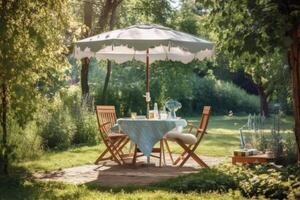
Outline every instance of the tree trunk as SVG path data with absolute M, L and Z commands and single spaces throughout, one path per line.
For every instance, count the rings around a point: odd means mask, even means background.
M 295 125 L 294 129 L 296 141 L 297 143 L 298 161 L 300 161 L 300 41 L 300 25 L 298 22 L 298 25 L 297 23 L 292 31 L 291 37 L 292 35 L 293 42 L 290 47 L 288 56 L 290 68 L 291 68 L 292 92 L 293 96 L 293 109 Z
M 1 87 L 1 108 L 2 106 L 1 113 L 1 123 L 3 135 L 2 141 L 3 145 L 3 150 L 2 154 L 3 158 L 3 173 L 6 175 L 8 175 L 8 168 L 9 164 L 8 155 L 8 148 L 7 139 L 8 135 L 7 126 L 7 109 L 8 105 L 7 98 L 7 86 L 4 82 Z
M 90 62 L 89 58 L 84 58 L 80 61 L 82 62 L 81 75 L 81 82 L 82 94 L 83 98 L 85 98 L 86 99 L 89 95 L 89 91 L 88 78 L 89 66 L 89 62 Z
M 106 0 L 99 18 L 99 25 L 98 30 L 100 33 L 104 31 L 109 24 L 109 30 L 112 30 L 112 25 L 114 25 L 115 17 L 115 13 L 117 8 L 123 0 Z M 109 17 L 110 15 L 110 19 Z
M 267 117 L 269 116 L 269 112 L 268 101 L 267 102 L 268 95 L 266 93 L 264 88 L 260 85 L 258 85 L 257 88 L 260 98 L 260 114 L 263 116 Z
M 105 81 L 102 94 L 102 103 L 105 104 L 107 103 L 107 94 L 108 86 L 112 70 L 111 60 L 110 62 L 108 59 L 107 66 L 107 71 L 105 79 Z M 118 0 L 120 1 L 114 1 L 111 8 L 111 11 L 109 23 L 109 30 L 113 30 L 114 24 L 115 24 L 116 12 L 117 7 L 122 0 Z M 107 0 L 111 3 L 113 3 L 109 0 Z M 108 13 L 107 14 L 108 16 Z
M 108 60 L 107 65 L 107 71 L 105 79 L 105 81 L 102 94 L 102 104 L 106 104 L 107 102 L 107 91 L 109 82 L 112 69 L 111 66 L 111 62 L 112 61 Z
M 82 97 L 86 99 L 89 95 L 88 77 L 89 67 L 89 58 L 83 58 L 82 60 L 81 77 L 81 81 Z M 89 30 L 85 36 L 88 37 L 90 34 L 92 27 L 92 2 L 88 1 L 85 1 L 84 4 L 84 23 L 88 28 L 89 26 Z

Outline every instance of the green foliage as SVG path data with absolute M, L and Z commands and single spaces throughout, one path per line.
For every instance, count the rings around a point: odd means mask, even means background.
M 232 68 L 244 68 L 246 73 L 250 75 L 255 83 L 263 88 L 268 99 L 288 106 L 287 102 L 290 102 L 290 85 L 288 65 L 287 58 L 289 46 L 293 42 L 291 38 L 291 30 L 296 28 L 299 23 L 300 6 L 298 1 L 290 1 L 284 2 L 268 0 L 263 1 L 257 0 L 246 0 L 241 2 L 232 0 L 226 1 L 216 1 L 198 0 L 197 2 L 201 10 L 206 11 L 206 15 L 209 19 L 206 23 L 206 27 L 210 30 L 215 37 L 216 45 L 216 50 L 219 58 L 221 54 L 225 54 Z
M 300 168 L 297 166 L 292 166 L 284 168 L 279 168 L 272 165 L 264 165 L 242 166 L 228 164 L 224 164 L 211 169 L 202 169 L 199 173 L 187 175 L 175 178 L 153 185 L 155 188 L 164 188 L 172 191 L 183 192 L 192 192 L 190 191 L 203 192 L 208 191 L 225 192 L 229 190 L 234 190 L 239 189 L 245 197 L 259 197 L 263 196 L 267 198 L 276 199 L 295 199 L 299 198 L 300 187 L 299 183 L 300 179 Z
M 265 117 L 259 116 L 254 115 L 253 118 L 250 114 L 248 117 L 248 122 L 239 130 L 243 132 L 242 133 L 245 144 L 245 148 L 254 148 L 262 152 L 270 151 L 274 154 L 275 158 L 275 163 L 283 165 L 293 164 L 297 164 L 297 153 L 296 148 L 297 150 L 296 144 L 295 137 L 290 130 L 286 131 L 282 126 L 283 122 L 285 121 L 285 117 L 280 112 L 280 114 L 273 116 L 269 119 L 272 121 L 272 125 L 270 128 L 266 128 L 265 121 L 266 121 Z
M 198 114 L 204 105 L 212 105 L 215 113 L 226 113 L 230 110 L 236 113 L 254 113 L 259 111 L 259 102 L 256 96 L 247 94 L 244 90 L 231 83 L 217 80 L 212 76 L 208 76 L 205 78 L 201 78 L 196 74 L 207 74 L 209 64 L 195 61 L 189 64 L 185 64 L 177 62 L 155 62 L 151 67 L 151 77 L 150 88 L 152 103 L 157 102 L 161 109 L 165 102 L 170 98 L 175 99 L 182 103 L 183 107 L 178 112 L 185 115 Z M 111 75 L 110 84 L 108 90 L 108 104 L 115 105 L 117 109 L 119 116 L 129 116 L 131 112 L 138 112 L 138 114 L 145 114 L 145 100 L 143 96 L 145 93 L 145 78 L 144 63 L 133 61 L 118 65 L 113 63 L 113 71 Z M 100 67 L 92 65 L 90 78 L 91 94 L 94 96 L 96 104 L 100 104 L 103 83 L 99 82 L 97 77 L 104 77 L 105 71 L 105 62 L 99 62 Z
M 59 71 L 63 66 L 68 66 L 64 55 L 67 51 L 64 41 L 64 32 L 68 25 L 69 14 L 68 11 L 68 0 L 57 1 L 53 0 L 47 1 L 32 1 L 34 0 L 22 1 L 10 0 L 0 2 L 0 67 L 1 105 L 0 109 L 1 115 L 1 123 L 3 130 L 3 138 L 1 146 L 1 155 L 4 159 L 4 173 L 8 175 L 8 169 L 9 163 L 8 154 L 13 151 L 16 147 L 12 146 L 8 147 L 9 136 L 16 133 L 6 131 L 11 129 L 7 126 L 7 122 L 6 118 L 8 113 L 13 113 L 14 121 L 23 128 L 26 126 L 26 121 L 31 120 L 37 107 L 37 103 L 40 98 L 38 91 L 39 84 L 49 85 L 53 82 L 52 75 L 60 74 Z
M 247 94 L 246 92 L 235 85 L 229 82 L 222 81 L 220 80 L 216 80 L 210 77 L 206 78 L 198 79 L 195 85 L 194 102 L 196 110 L 200 110 L 203 106 L 207 105 L 211 105 L 215 113 L 227 113 L 231 110 L 235 113 L 240 113 L 245 112 L 250 113 L 254 113 L 258 112 L 259 108 L 259 101 L 256 96 Z
M 161 183 L 155 184 L 153 185 L 160 188 L 165 188 L 171 190 L 173 190 L 179 192 L 206 192 L 211 191 L 222 192 L 226 192 L 231 189 L 236 189 L 237 185 L 233 178 L 234 177 L 228 176 L 228 175 L 221 172 L 216 169 L 209 169 L 205 168 L 207 169 L 203 169 L 198 173 L 196 174 L 192 174 L 171 179 Z
M 172 17 L 174 11 L 172 8 L 169 0 L 159 0 L 161 1 L 153 0 L 127 0 L 121 5 L 122 7 L 120 11 L 121 13 L 119 16 L 119 22 L 116 27 L 125 27 L 131 25 L 142 23 L 153 23 L 165 25 L 171 23 Z
M 279 168 L 275 166 L 271 165 L 267 165 L 241 166 L 223 165 L 217 168 L 222 172 L 234 178 L 238 185 L 243 195 L 250 197 L 256 196 L 263 195 L 268 198 L 275 199 L 285 199 L 288 197 L 292 199 L 296 199 L 300 197 L 300 196 L 297 196 L 297 190 L 299 195 L 300 187 L 299 183 L 300 179 L 300 167 L 294 166 L 283 168 Z
M 211 21 L 212 26 L 211 27 L 218 36 L 219 40 L 218 41 L 228 52 L 232 52 L 235 56 L 239 56 L 244 53 L 260 56 L 263 55 L 267 55 L 271 52 L 275 52 L 277 47 L 287 52 L 287 48 L 292 42 L 287 33 L 298 23 L 300 14 L 299 9 L 299 2 L 293 1 L 283 3 L 278 1 L 267 0 L 263 1 L 255 0 L 257 1 L 247 0 L 240 2 L 232 0 L 230 1 L 216 1 L 198 0 L 197 2 L 203 5 L 205 9 L 210 9 Z
M 236 191 L 232 192 L 219 194 L 214 192 L 200 193 L 191 193 L 185 194 L 174 192 L 170 192 L 158 189 L 153 191 L 152 188 L 144 187 L 137 187 L 133 189 L 121 188 L 116 191 L 110 188 L 106 188 L 98 186 L 67 184 L 56 182 L 50 182 L 31 180 L 27 180 L 17 177 L 13 177 L 11 178 L 0 178 L 0 191 L 2 199 L 12 199 L 17 200 L 26 198 L 27 199 L 56 199 L 60 200 L 67 199 L 87 200 L 98 199 L 114 200 L 118 199 L 131 200 L 152 199 L 159 200 L 173 200 L 177 199 L 194 200 L 212 200 L 219 199 L 221 200 L 244 199 L 239 192 Z
M 21 124 L 24 124 L 26 120 L 32 116 L 36 107 L 35 102 L 39 100 L 36 88 L 39 81 L 48 86 L 52 83 L 50 76 L 54 73 L 58 73 L 60 68 L 68 65 L 63 54 L 66 50 L 63 39 L 64 32 L 68 25 L 68 18 L 67 1 L 49 1 L 45 2 L 39 1 L 24 1 L 20 2 L 11 0 L 6 3 L 0 3 L 1 16 L 0 21 L 0 73 L 1 75 L 0 84 L 6 84 L 9 92 L 8 96 L 9 106 L 20 112 L 16 113 Z
M 70 114 L 73 120 L 75 127 L 75 132 L 73 138 L 72 143 L 77 144 L 85 144 L 94 145 L 98 143 L 100 138 L 99 139 L 99 134 L 97 121 L 94 112 L 91 112 L 91 108 L 87 104 L 86 100 L 81 98 L 81 92 L 79 87 L 75 86 L 72 86 L 66 90 L 62 96 L 64 103 L 65 107 L 66 107 L 71 110 Z
M 17 122 L 12 115 L 10 115 L 8 121 L 9 131 L 13 133 L 15 133 L 9 137 L 8 143 L 8 147 L 9 159 L 17 161 L 24 160 L 34 159 L 38 157 L 42 154 L 42 143 L 41 138 L 38 134 L 37 132 L 38 128 L 36 123 L 33 121 L 28 122 L 24 127 L 19 126 Z M 0 137 L 2 134 L 0 130 Z M 1 137 L 0 142 L 1 142 L 2 137 Z
M 81 99 L 80 88 L 76 86 L 72 86 L 68 88 L 62 89 L 48 106 L 40 115 L 47 116 L 41 124 L 42 128 L 41 133 L 45 147 L 52 148 L 58 148 L 60 149 L 69 147 L 73 144 L 97 144 L 99 140 L 99 133 L 97 127 L 97 123 L 96 118 L 93 112 L 91 112 L 85 103 L 85 101 Z
M 75 130 L 75 125 L 70 115 L 70 111 L 66 108 L 63 108 L 63 104 L 62 103 L 59 99 L 60 98 L 56 97 L 53 102 L 50 109 L 49 110 L 50 105 L 49 104 L 48 110 L 44 110 L 41 114 L 44 116 L 43 127 L 40 134 L 43 139 L 43 145 L 47 148 L 63 149 L 69 147 L 71 144 Z
M 19 127 L 19 129 L 16 127 L 18 123 L 14 122 L 12 122 L 16 124 L 11 126 L 10 125 L 11 129 L 10 131 L 14 133 L 9 139 L 9 146 L 13 147 L 11 150 L 12 154 L 10 159 L 13 160 L 18 160 L 16 161 L 34 159 L 38 157 L 43 153 L 42 142 L 41 138 L 38 134 L 37 131 L 37 127 L 36 122 L 32 121 L 27 124 L 25 128 L 23 129 Z

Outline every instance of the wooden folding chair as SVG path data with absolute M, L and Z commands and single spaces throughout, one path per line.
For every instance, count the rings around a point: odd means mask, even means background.
M 122 150 L 125 145 L 129 142 L 129 140 L 128 136 L 122 133 L 115 133 L 111 131 L 111 129 L 116 123 L 117 118 L 116 116 L 115 107 L 113 106 L 99 105 L 100 106 L 96 106 L 96 114 L 100 133 L 102 140 L 106 147 L 106 148 L 97 159 L 94 164 L 98 164 L 100 161 L 111 160 L 115 161 L 116 163 L 120 165 L 125 163 L 123 158 L 125 155 L 123 151 Z M 109 157 L 105 155 L 110 154 Z
M 189 158 L 193 158 L 200 166 L 204 167 L 208 167 L 206 163 L 195 154 L 195 151 L 200 143 L 206 131 L 209 119 L 211 110 L 211 106 L 204 106 L 200 123 L 198 128 L 194 126 L 190 123 L 187 125 L 190 127 L 188 133 L 175 133 L 169 132 L 171 133 L 166 134 L 164 141 L 167 147 L 168 152 L 174 165 L 177 165 L 179 162 L 179 166 L 182 167 L 186 162 Z M 170 151 L 168 143 L 167 140 L 174 141 L 180 146 L 184 149 L 184 152 L 173 162 L 173 158 Z M 192 129 L 196 129 L 196 135 L 192 134 Z

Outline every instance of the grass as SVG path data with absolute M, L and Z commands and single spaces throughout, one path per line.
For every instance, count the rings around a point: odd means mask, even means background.
M 233 150 L 240 148 L 239 129 L 242 126 L 247 122 L 247 116 L 235 116 L 231 117 L 225 116 L 212 116 L 209 123 L 207 134 L 204 137 L 197 150 L 198 155 L 230 157 L 232 154 Z M 48 171 L 85 164 L 90 164 L 94 162 L 104 148 L 104 144 L 99 144 L 101 145 L 91 146 L 75 147 L 65 151 L 53 151 L 44 153 L 38 160 L 25 161 L 20 163 L 16 163 L 15 166 L 27 169 L 31 172 L 40 171 Z M 282 118 L 282 130 L 290 130 L 293 125 L 291 117 Z M 170 141 L 172 151 L 178 153 L 182 151 L 180 147 Z M 197 125 L 199 119 L 189 117 L 187 120 Z M 268 119 L 266 123 L 266 127 L 272 127 L 272 119 Z
M 117 199 L 128 199 L 132 200 L 149 199 L 161 199 L 165 200 L 184 199 L 189 200 L 200 199 L 198 200 L 222 199 L 226 200 L 233 199 L 245 199 L 240 193 L 236 191 L 232 191 L 224 194 L 220 193 L 212 192 L 201 193 L 201 194 L 193 192 L 189 193 L 183 193 L 171 192 L 166 190 L 149 188 L 136 188 L 132 190 L 113 190 L 95 187 L 91 187 L 87 185 L 76 185 L 66 184 L 54 182 L 46 182 L 30 180 L 26 180 L 17 178 L 0 178 L 0 200 L 12 199 L 16 200 L 21 199 L 54 199 L 58 200 L 71 199 L 78 199 L 82 200 L 95 199 L 102 199 L 108 200 Z

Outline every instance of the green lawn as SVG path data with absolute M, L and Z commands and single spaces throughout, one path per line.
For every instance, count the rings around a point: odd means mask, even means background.
M 14 164 L 15 169 L 21 169 L 20 174 L 21 178 L 14 176 L 10 178 L 6 178 L 0 177 L 0 199 L 31 199 L 244 199 L 238 191 L 230 191 L 225 193 L 205 192 L 200 194 L 194 192 L 185 194 L 167 190 L 166 188 L 141 187 L 132 189 L 128 188 L 113 190 L 109 188 L 102 188 L 99 186 L 79 185 L 79 186 L 60 183 L 35 181 L 28 178 L 24 178 L 23 170 L 30 172 L 43 171 L 47 171 L 84 164 L 93 163 L 99 154 L 104 148 L 103 144 L 93 146 L 87 146 L 77 147 L 64 151 L 58 151 L 46 152 L 39 158 L 35 160 L 19 162 Z M 208 131 L 196 152 L 201 155 L 218 156 L 223 156 L 227 157 L 231 156 L 233 150 L 239 148 L 239 133 L 238 129 L 247 122 L 247 117 L 212 116 L 209 124 Z M 291 117 L 287 117 L 282 120 L 282 128 L 287 130 L 291 129 L 293 125 Z M 197 125 L 199 119 L 190 117 L 188 121 Z M 182 150 L 173 143 L 171 148 L 178 153 Z M 267 126 L 271 126 L 273 120 L 268 120 Z
M 10 199 L 14 200 L 23 199 L 39 199 L 72 200 L 78 199 L 83 200 L 105 200 L 119 200 L 126 199 L 131 200 L 154 199 L 158 199 L 169 200 L 180 199 L 193 200 L 195 199 L 204 200 L 225 199 L 223 200 L 240 199 L 246 199 L 241 196 L 239 192 L 235 191 L 226 193 L 213 193 L 209 192 L 200 194 L 195 192 L 189 193 L 180 193 L 168 191 L 160 189 L 143 188 L 125 189 L 126 190 L 119 189 L 116 191 L 104 188 L 93 187 L 86 185 L 74 185 L 52 182 L 47 182 L 9 178 L 11 179 L 1 178 L 0 176 L 0 200 L 6 200 Z

